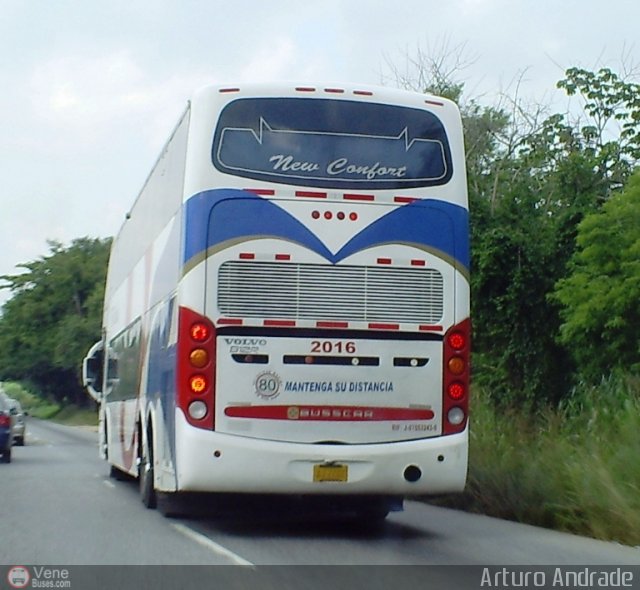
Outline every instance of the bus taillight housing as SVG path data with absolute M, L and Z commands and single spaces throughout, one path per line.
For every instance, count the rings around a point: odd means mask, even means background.
M 447 435 L 463 432 L 466 427 L 468 419 L 470 370 L 470 349 L 471 321 L 467 319 L 462 322 L 451 327 L 445 334 L 443 352 L 443 403 L 442 434 Z
M 177 350 L 177 402 L 190 425 L 209 430 L 214 430 L 215 394 L 215 328 L 210 320 L 188 308 L 181 307 L 179 313 L 179 332 Z

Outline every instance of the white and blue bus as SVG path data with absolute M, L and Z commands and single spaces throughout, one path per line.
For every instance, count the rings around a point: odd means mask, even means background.
M 107 279 L 102 339 L 85 358 L 85 384 L 100 403 L 101 451 L 115 475 L 123 472 L 139 478 L 143 502 L 150 507 L 189 491 L 346 497 L 365 514 L 384 514 L 408 496 L 462 491 L 467 474 L 470 323 L 468 205 L 461 119 L 457 107 L 446 99 L 380 87 L 247 85 L 204 88 L 193 96 L 113 243 Z

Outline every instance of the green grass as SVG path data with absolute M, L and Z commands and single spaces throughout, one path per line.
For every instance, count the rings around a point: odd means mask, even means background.
M 445 502 L 476 512 L 632 545 L 640 545 L 640 380 L 629 378 L 613 378 L 596 387 L 579 387 L 562 407 L 534 413 L 526 410 L 497 411 L 483 392 L 474 392 L 471 432 L 469 476 L 467 490 L 463 496 Z
M 69 405 L 59 410 L 51 419 L 55 422 L 72 426 L 96 426 L 98 423 L 98 414 L 96 410 L 91 410 L 83 408 L 78 408 L 77 406 Z
M 4 382 L 3 387 L 8 396 L 19 401 L 24 410 L 28 412 L 30 416 L 45 420 L 51 420 L 58 423 L 70 425 L 97 425 L 98 421 L 97 411 L 70 405 L 63 406 L 59 404 L 46 400 L 36 395 L 27 388 L 18 383 L 12 382 Z

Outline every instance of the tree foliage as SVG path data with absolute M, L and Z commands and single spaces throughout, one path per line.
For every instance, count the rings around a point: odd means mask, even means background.
M 640 170 L 631 177 L 625 190 L 609 199 L 600 210 L 585 217 L 578 228 L 577 249 L 572 258 L 568 276 L 558 281 L 555 297 L 563 306 L 561 313 L 563 323 L 560 328 L 559 341 L 567 347 L 575 358 L 582 376 L 590 380 L 596 380 L 615 369 L 636 371 L 640 369 L 640 334 L 637 329 L 640 324 Z
M 464 125 L 472 236 L 472 313 L 474 329 L 474 379 L 484 385 L 495 399 L 508 403 L 557 401 L 569 392 L 577 374 L 605 375 L 612 366 L 611 354 L 601 354 L 605 341 L 617 352 L 623 344 L 600 340 L 604 326 L 610 335 L 636 319 L 621 292 L 611 289 L 609 297 L 620 297 L 615 306 L 611 300 L 606 322 L 578 338 L 581 328 L 587 328 L 586 314 L 595 312 L 588 306 L 604 305 L 603 295 L 590 301 L 591 290 L 582 290 L 583 299 L 567 295 L 572 286 L 585 279 L 584 254 L 583 218 L 592 219 L 624 185 L 640 159 L 640 86 L 604 68 L 594 72 L 578 68 L 568 69 L 557 87 L 565 91 L 574 105 L 571 113 L 552 113 L 545 105 L 529 104 L 522 99 L 520 79 L 512 92 L 490 106 L 464 96 L 464 85 L 451 79 L 467 61 L 460 55 L 463 48 L 446 49 L 439 58 L 419 53 L 407 62 L 407 69 L 396 80 L 402 87 L 425 91 L 442 91 L 459 102 Z M 626 367 L 638 366 L 638 345 L 627 341 Z M 626 270 L 636 272 L 630 259 L 625 262 Z M 408 67 L 413 66 L 416 73 L 413 85 Z M 554 296 L 556 285 L 563 286 L 562 295 Z M 603 232 L 612 218 L 601 219 Z M 603 283 L 590 289 L 605 289 Z M 571 283 L 561 282 L 572 275 Z
M 594 72 L 578 68 L 570 68 L 566 73 L 566 78 L 558 82 L 558 87 L 564 89 L 570 97 L 577 94 L 583 98 L 586 121 L 576 123 L 585 144 L 585 148 L 596 157 L 600 173 L 615 186 L 621 186 L 640 157 L 640 84 L 624 80 L 607 67 Z
M 34 261 L 18 265 L 25 272 L 0 277 L 5 283 L 2 288 L 11 289 L 12 297 L 5 303 L 0 321 L 0 379 L 11 379 L 31 382 L 36 389 L 60 401 L 71 401 L 83 405 L 87 398 L 80 385 L 79 372 L 82 358 L 90 346 L 100 338 L 104 288 L 110 240 L 83 238 L 74 240 L 67 249 L 60 242 L 49 242 L 50 254 Z

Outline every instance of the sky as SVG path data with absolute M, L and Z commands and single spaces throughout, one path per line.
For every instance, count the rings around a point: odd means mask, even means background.
M 334 82 L 398 86 L 396 72 L 413 74 L 409 62 L 421 52 L 436 57 L 459 52 L 466 67 L 455 72 L 456 79 L 465 83 L 466 96 L 494 105 L 500 92 L 511 92 L 520 79 L 519 94 L 535 103 L 551 103 L 558 112 L 566 107 L 562 93 L 554 88 L 566 68 L 576 66 L 594 70 L 604 65 L 620 72 L 623 64 L 640 64 L 640 41 L 636 41 L 640 16 L 638 0 L 446 0 L 231 0 L 0 0 L 0 275 L 18 274 L 18 265 L 49 254 L 48 239 L 70 244 L 74 238 L 114 236 L 193 91 L 205 84 L 292 80 L 301 83 Z M 0 290 L 0 306 L 10 294 Z

